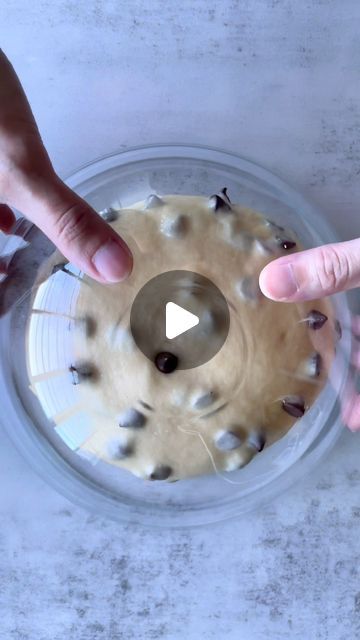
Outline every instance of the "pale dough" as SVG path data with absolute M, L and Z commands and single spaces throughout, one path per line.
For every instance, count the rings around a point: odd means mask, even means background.
M 134 255 L 134 269 L 127 282 L 105 286 L 85 277 L 77 300 L 76 313 L 80 327 L 72 366 L 80 394 L 93 422 L 93 434 L 82 446 L 82 450 L 114 465 L 125 468 L 141 478 L 173 481 L 190 476 L 238 469 L 248 463 L 263 445 L 268 446 L 286 433 L 297 419 L 284 410 L 284 403 L 295 404 L 296 413 L 303 398 L 305 411 L 313 402 L 324 385 L 334 352 L 334 325 L 330 305 L 320 301 L 296 305 L 272 302 L 262 295 L 258 286 L 258 277 L 263 266 L 276 257 L 301 248 L 293 235 L 251 210 L 229 203 L 227 197 L 220 192 L 225 206 L 214 209 L 220 201 L 196 196 L 156 196 L 122 211 L 107 210 L 103 215 L 129 245 Z M 197 272 L 209 278 L 224 294 L 230 309 L 230 329 L 226 342 L 214 358 L 200 367 L 163 374 L 136 347 L 129 328 L 129 318 L 132 302 L 142 286 L 157 274 L 177 269 Z M 311 329 L 306 319 L 313 308 L 323 313 L 327 320 L 319 330 Z M 83 366 L 94 367 L 95 375 L 81 375 Z M 84 330 L 91 322 L 91 331 Z

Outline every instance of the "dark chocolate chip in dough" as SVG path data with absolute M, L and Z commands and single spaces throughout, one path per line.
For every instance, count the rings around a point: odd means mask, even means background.
M 189 220 L 188 216 L 181 214 L 176 215 L 178 216 L 165 218 L 161 223 L 160 228 L 161 232 L 166 236 L 170 238 L 179 238 L 185 235 L 188 229 L 189 225 Z
M 150 473 L 149 478 L 149 480 L 155 481 L 156 480 L 164 480 L 168 479 L 172 472 L 172 468 L 170 466 L 166 465 L 159 465 Z
M 163 200 L 158 196 L 155 194 L 150 194 L 146 199 L 144 208 L 147 209 L 151 209 L 159 207 L 165 204 Z
M 118 219 L 119 215 L 118 211 L 112 207 L 108 207 L 99 212 L 99 214 L 103 219 L 105 221 L 109 223 L 116 221 Z
M 216 393 L 213 391 L 208 391 L 198 395 L 193 401 L 193 408 L 199 410 L 205 409 L 206 408 L 213 404 L 216 399 Z
M 266 442 L 266 438 L 263 432 L 261 431 L 255 431 L 251 433 L 250 432 L 247 442 L 248 446 L 255 448 L 258 452 L 260 452 L 264 449 Z
M 96 367 L 91 363 L 81 362 L 74 365 L 70 365 L 69 370 L 71 374 L 72 378 L 72 384 L 77 385 L 81 382 L 88 381 L 93 382 L 97 379 L 98 375 L 98 371 Z
M 321 329 L 328 319 L 328 317 L 320 311 L 314 309 L 309 312 L 309 313 L 305 320 L 306 320 L 308 325 L 310 329 L 314 330 L 318 330 Z
M 119 417 L 119 426 L 123 428 L 127 428 L 132 429 L 130 428 L 138 429 L 144 427 L 145 423 L 146 423 L 146 419 L 145 415 L 136 409 L 130 408 L 124 411 Z
M 223 451 L 231 451 L 240 447 L 243 443 L 243 439 L 237 434 L 233 431 L 229 430 L 230 431 L 222 431 L 219 435 L 215 437 L 215 445 L 218 450 Z
M 231 207 L 227 201 L 224 198 L 217 194 L 213 194 L 209 199 L 209 207 L 215 212 L 219 211 L 222 212 L 231 211 Z
M 337 338 L 340 340 L 342 336 L 342 328 L 340 323 L 338 319 L 335 319 L 334 324 L 334 328 Z
M 276 240 L 279 245 L 280 246 L 285 250 L 290 250 L 296 247 L 296 242 L 292 240 L 281 237 L 276 237 Z
M 163 373 L 168 374 L 173 372 L 177 368 L 178 362 L 178 358 L 176 355 L 169 352 L 161 352 L 156 355 L 155 360 L 155 364 L 158 370 Z
M 139 401 L 143 408 L 144 408 L 150 411 L 150 410 L 153 411 L 154 409 L 154 407 L 153 407 L 146 402 L 145 402 L 141 400 Z
M 305 402 L 303 396 L 294 395 L 286 396 L 282 401 L 282 407 L 287 413 L 293 417 L 299 418 L 303 416 L 305 412 Z
M 126 443 L 113 441 L 109 443 L 108 450 L 108 454 L 111 459 L 116 460 L 122 460 L 134 454 L 134 447 L 133 443 Z
M 221 198 L 222 196 L 230 205 L 231 203 L 230 199 L 227 193 L 227 187 L 223 187 L 220 192 L 222 194 Z
M 93 338 L 96 333 L 97 328 L 97 324 L 94 318 L 90 316 L 85 316 L 84 320 L 85 324 L 86 334 L 88 338 Z
M 123 459 L 132 455 L 133 455 L 134 451 L 134 447 L 133 443 L 128 443 L 124 444 L 119 444 L 117 455 L 118 459 Z
M 84 332 L 87 338 L 92 338 L 96 334 L 97 326 L 95 319 L 92 316 L 86 315 L 84 317 L 78 318 L 76 320 L 76 324 L 79 328 L 80 330 Z
M 314 378 L 319 377 L 320 373 L 321 373 L 322 363 L 322 359 L 320 354 L 318 353 L 313 353 L 315 354 L 311 355 L 308 361 L 307 366 L 307 372 L 309 376 L 309 377 Z

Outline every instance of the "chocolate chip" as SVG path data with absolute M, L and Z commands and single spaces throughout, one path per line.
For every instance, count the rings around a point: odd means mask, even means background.
M 193 408 L 199 410 L 206 408 L 212 404 L 216 399 L 216 395 L 214 391 L 209 391 L 198 395 L 194 400 L 192 404 Z
M 264 448 L 266 443 L 266 439 L 264 434 L 262 433 L 264 432 L 254 432 L 250 433 L 248 438 L 247 443 L 249 446 L 254 448 L 259 452 L 261 452 Z
M 306 318 L 306 320 L 310 329 L 314 330 L 318 330 L 322 328 L 322 327 L 328 319 L 328 317 L 324 314 L 317 310 L 313 309 L 314 310 L 311 310 Z
M 337 338 L 340 340 L 342 336 L 342 328 L 340 323 L 338 319 L 335 319 L 334 324 L 334 328 Z
M 319 377 L 321 371 L 322 365 L 322 359 L 320 354 L 318 353 L 314 353 L 308 360 L 306 369 L 309 376 L 309 377 L 314 378 Z
M 107 448 L 109 457 L 115 460 L 121 460 L 126 458 L 130 456 L 134 453 L 134 445 L 131 443 L 122 442 L 114 440 L 109 443 Z
M 80 382 L 87 381 L 94 381 L 98 376 L 98 372 L 96 368 L 93 364 L 84 362 L 82 363 L 78 363 L 69 367 L 69 370 L 72 376 L 72 384 L 77 386 Z
M 231 207 L 227 201 L 224 198 L 217 194 L 213 194 L 209 199 L 209 207 L 215 212 L 219 211 L 223 212 L 227 211 L 231 211 Z
M 280 237 L 276 237 L 276 240 L 279 245 L 280 246 L 285 250 L 290 250 L 296 247 L 296 242 L 285 238 Z
M 240 447 L 243 443 L 243 439 L 238 435 L 232 431 L 224 431 L 216 436 L 215 441 L 215 447 L 221 451 L 230 451 Z
M 117 452 L 117 458 L 119 459 L 123 459 L 132 455 L 133 455 L 134 451 L 134 447 L 132 443 L 128 443 L 124 444 L 119 444 L 119 446 Z
M 166 352 L 161 352 L 156 355 L 155 360 L 155 364 L 158 370 L 163 373 L 168 374 L 172 372 L 177 368 L 178 362 L 178 357 L 172 353 Z
M 153 410 L 155 409 L 152 406 L 145 402 L 144 401 L 140 401 L 140 403 L 142 406 L 144 408 L 148 410 L 154 411 Z
M 122 413 L 119 417 L 119 426 L 123 428 L 131 428 L 138 429 L 144 427 L 145 423 L 146 423 L 146 419 L 145 415 L 136 409 L 132 408 L 129 408 Z
M 76 324 L 79 329 L 84 332 L 87 338 L 93 338 L 96 333 L 97 327 L 96 322 L 94 318 L 88 315 L 85 316 L 81 318 L 76 318 Z
M 230 199 L 227 193 L 227 187 L 223 187 L 220 192 L 225 199 L 230 205 L 231 203 Z
M 147 209 L 151 209 L 159 207 L 165 204 L 163 200 L 155 194 L 150 194 L 146 199 L 144 208 Z
M 303 416 L 305 412 L 305 402 L 303 396 L 292 395 L 290 396 L 286 396 L 282 401 L 282 408 L 290 415 L 294 417 L 298 418 Z
M 172 468 L 170 466 L 166 465 L 159 465 L 150 473 L 149 478 L 149 480 L 166 480 L 170 476 L 172 472 Z
M 99 212 L 99 214 L 103 219 L 105 221 L 109 223 L 116 221 L 118 219 L 119 215 L 118 211 L 112 207 L 108 207 Z
M 162 233 L 166 236 L 172 238 L 177 238 L 183 236 L 186 232 L 188 228 L 189 224 L 189 218 L 185 215 L 179 214 L 174 217 L 168 217 L 162 220 L 160 227 Z

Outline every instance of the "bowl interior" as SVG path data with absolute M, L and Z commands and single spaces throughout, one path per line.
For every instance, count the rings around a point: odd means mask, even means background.
M 281 440 L 265 450 L 246 467 L 230 474 L 205 476 L 173 483 L 146 483 L 117 468 L 100 461 L 82 457 L 60 438 L 52 422 L 29 387 L 26 363 L 26 329 L 31 301 L 31 291 L 38 267 L 53 249 L 51 243 L 32 227 L 25 236 L 29 245 L 14 257 L 15 270 L 0 287 L 3 291 L 3 315 L 0 326 L 1 351 L 0 381 L 5 391 L 3 421 L 15 443 L 41 474 L 72 499 L 100 512 L 122 520 L 161 526 L 177 526 L 206 523 L 237 515 L 258 506 L 310 468 L 334 443 L 340 431 L 337 399 L 346 381 L 351 340 L 348 305 L 345 296 L 334 296 L 331 303 L 344 331 L 335 358 L 331 378 L 312 407 Z M 233 201 L 255 209 L 277 222 L 293 229 L 307 248 L 335 239 L 323 220 L 302 197 L 276 177 L 256 165 L 231 154 L 200 147 L 164 146 L 135 149 L 99 160 L 81 169 L 68 179 L 68 183 L 97 210 L 110 206 L 125 207 L 154 193 L 211 195 L 226 185 Z M 57 349 L 61 349 L 61 335 L 57 335 Z M 7 250 L 6 245 L 0 248 L 3 256 Z

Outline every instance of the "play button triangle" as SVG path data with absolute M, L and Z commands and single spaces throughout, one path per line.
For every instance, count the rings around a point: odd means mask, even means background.
M 169 339 L 173 339 L 189 330 L 199 324 L 199 317 L 180 306 L 172 302 L 168 302 L 166 305 L 166 337 Z

